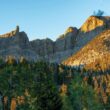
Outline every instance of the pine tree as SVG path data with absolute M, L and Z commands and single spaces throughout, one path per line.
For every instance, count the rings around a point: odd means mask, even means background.
M 73 110 L 102 110 L 103 108 L 103 106 L 99 100 L 98 96 L 97 95 L 94 91 L 92 87 L 86 83 L 85 83 L 81 77 L 77 75 L 73 80 L 70 86 L 69 87 L 69 97 L 72 104 L 72 106 Z

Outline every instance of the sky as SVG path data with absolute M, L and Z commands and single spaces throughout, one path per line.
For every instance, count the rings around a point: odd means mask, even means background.
M 19 25 L 20 29 L 20 31 L 25 31 L 27 34 L 29 38 L 29 40 L 40 39 L 49 38 L 53 40 L 55 40 L 59 35 L 63 34 L 68 27 L 71 26 L 75 27 L 80 28 L 81 26 L 89 16 L 93 14 L 93 11 L 97 11 L 99 9 L 104 11 L 106 16 L 109 16 L 110 14 L 110 0 L 0 0 L 0 34 L 3 34 L 12 30 L 14 30 L 17 25 Z

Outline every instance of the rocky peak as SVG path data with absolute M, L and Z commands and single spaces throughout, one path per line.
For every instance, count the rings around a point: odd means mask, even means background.
M 76 38 L 78 31 L 78 29 L 74 27 L 69 27 L 65 32 L 64 34 L 60 35 L 60 37 L 58 37 L 58 38 L 55 42 L 55 51 L 58 52 L 64 51 L 70 49 L 72 49 L 74 45 L 75 42 L 74 42 Z
M 1 46 L 0 47 L 0 51 L 2 49 L 15 48 L 15 47 L 20 48 L 28 48 L 29 46 L 29 40 L 27 34 L 24 32 L 19 32 L 19 26 L 16 26 L 16 29 L 10 32 L 0 36 L 0 42 Z
M 65 30 L 65 35 L 69 33 L 76 33 L 78 29 L 75 27 L 68 27 L 66 31 Z
M 0 56 L 4 58 L 7 58 L 8 56 L 12 56 L 16 58 L 17 59 L 21 57 L 21 56 L 25 56 L 24 57 L 29 60 L 37 59 L 37 55 L 30 49 L 30 45 L 28 37 L 26 33 L 24 32 L 19 32 L 19 26 L 17 26 L 15 30 L 3 35 L 1 35 L 0 40 Z
M 21 32 L 20 32 L 17 34 L 15 36 L 13 42 L 14 40 L 15 45 L 19 45 L 21 48 L 26 49 L 24 48 L 29 48 L 30 47 L 29 40 L 27 34 L 23 31 Z
M 23 56 L 29 59 L 33 59 L 36 60 L 40 59 L 44 59 L 47 61 L 60 63 L 62 61 L 66 59 L 77 52 L 94 38 L 98 35 L 105 30 L 110 29 L 110 17 L 100 16 L 98 17 L 94 16 L 90 16 L 83 25 L 82 25 L 80 29 L 78 29 L 75 27 L 70 27 L 63 33 L 65 34 L 60 35 L 56 41 L 52 41 L 52 40 L 47 38 L 42 40 L 38 39 L 31 41 L 29 41 L 27 34 L 24 32 L 19 32 L 19 26 L 16 27 L 16 29 L 6 34 L 2 35 L 0 35 L 0 55 L 3 56 L 13 55 L 19 57 Z M 109 45 L 109 43 L 107 40 L 107 45 Z
M 109 62 L 110 60 L 110 56 L 109 58 L 110 54 L 110 29 L 106 30 L 101 33 L 97 36 L 91 41 L 86 45 L 79 51 L 75 54 L 72 54 L 74 55 L 64 61 L 63 63 L 66 65 L 73 66 L 82 66 L 80 65 L 87 66 L 90 70 L 90 68 L 94 68 L 95 64 L 101 64 L 100 66 L 106 65 L 106 67 L 110 66 Z
M 19 26 L 16 26 L 16 29 L 12 31 L 2 35 L 0 35 L 0 38 L 5 38 L 12 37 L 18 34 L 19 32 Z
M 89 32 L 97 28 L 98 27 L 104 26 L 105 25 L 105 21 L 101 18 L 103 17 L 92 16 L 91 15 L 81 27 L 80 30 L 83 32 Z

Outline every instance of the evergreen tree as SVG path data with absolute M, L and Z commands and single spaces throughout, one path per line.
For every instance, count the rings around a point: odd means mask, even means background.
M 103 109 L 103 105 L 101 104 L 97 95 L 94 91 L 92 87 L 86 83 L 85 83 L 81 77 L 77 75 L 73 80 L 70 86 L 69 87 L 69 97 L 72 104 L 72 106 L 73 110 L 101 110 Z
M 61 95 L 62 99 L 62 104 L 63 102 L 62 110 L 73 110 L 72 107 L 71 101 L 69 100 L 69 96 L 67 94 L 63 94 Z

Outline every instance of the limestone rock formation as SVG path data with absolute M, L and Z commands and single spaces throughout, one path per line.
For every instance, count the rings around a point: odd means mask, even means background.
M 77 28 L 69 27 L 65 33 L 66 34 L 61 35 L 56 41 L 53 41 L 47 38 L 48 39 L 41 39 L 43 40 L 38 39 L 31 41 L 30 40 L 31 49 L 39 55 L 41 59 L 45 59 L 46 61 L 55 62 L 59 63 L 60 62 L 64 59 L 70 56 L 72 51 L 71 50 L 74 46 L 77 33 L 78 33 L 78 29 Z
M 31 41 L 30 40 L 31 49 L 37 53 L 35 54 L 37 54 L 43 57 L 46 55 L 53 54 L 54 52 L 54 42 L 51 40 L 47 38 L 47 39 L 40 40 L 40 39 L 35 40 Z
M 59 63 L 64 60 L 65 60 L 69 57 L 73 55 L 77 52 L 80 51 L 81 48 L 87 44 L 98 35 L 105 30 L 110 28 L 110 17 L 105 16 L 99 17 L 94 16 L 90 16 L 86 21 L 81 27 L 79 30 L 76 28 L 69 27 L 63 35 L 62 35 L 56 40 L 55 45 L 55 52 L 54 54 L 49 56 L 50 60 L 50 61 L 54 62 L 58 62 Z
M 97 68 L 97 64 L 98 66 L 98 68 L 106 69 L 110 67 L 110 62 L 109 64 L 110 60 L 110 29 L 108 30 L 106 30 L 100 34 L 96 37 L 90 42 L 85 46 L 78 52 L 74 55 L 63 62 L 65 65 L 76 66 L 84 66 L 90 69 L 92 68 L 93 69 Z
M 90 16 L 86 21 L 81 27 L 78 32 L 76 39 L 76 42 L 73 49 L 73 54 L 74 54 L 80 50 L 81 48 L 87 44 L 98 35 L 102 32 L 107 29 L 110 29 L 110 17 L 106 16 L 99 16 L 101 17 L 94 16 Z
M 16 58 L 17 59 L 19 59 L 21 55 L 22 56 L 23 56 L 27 58 L 28 59 L 32 60 L 37 58 L 37 55 L 31 50 L 30 49 L 29 39 L 28 38 L 25 32 L 19 32 L 19 28 L 17 25 L 16 30 L 9 32 L 11 33 L 5 34 L 0 36 L 0 45 L 1 43 L 0 50 L 0 56 L 4 58 L 7 58 L 8 56 L 12 56 Z
M 65 34 L 72 33 L 77 33 L 77 30 L 79 30 L 75 27 L 69 27 L 65 32 Z
M 102 18 L 101 20 L 100 17 L 94 16 L 92 16 L 88 18 L 85 23 L 81 26 L 80 30 L 85 33 L 88 32 L 89 32 L 95 29 L 96 28 L 100 27 L 105 25 L 105 23 Z
M 0 34 L 0 38 L 5 38 L 14 36 L 19 33 L 19 26 L 16 26 L 16 29 L 8 33 L 1 35 Z
M 27 36 L 25 32 L 20 32 L 16 34 L 16 35 L 8 37 L 4 37 L 6 38 L 2 37 L 1 36 L 0 41 L 1 47 L 0 45 L 0 50 L 5 49 L 12 48 L 10 47 L 14 48 L 12 47 L 16 48 L 14 47 L 19 48 L 20 48 L 24 49 L 29 47 L 29 41 Z
M 59 52 L 69 50 L 67 49 L 72 49 L 74 46 L 76 38 L 78 31 L 78 29 L 76 28 L 70 27 L 66 30 L 65 34 L 62 35 L 56 40 L 55 45 L 55 52 Z
M 93 39 L 98 35 L 105 30 L 110 29 L 110 17 L 106 16 L 90 16 L 86 21 L 81 27 L 82 28 L 78 29 L 74 27 L 70 27 L 63 33 L 65 34 L 60 35 L 58 39 L 55 40 L 57 41 L 53 41 L 50 39 L 41 39 L 43 40 L 38 39 L 31 41 L 29 41 L 28 37 L 25 32 L 19 32 L 19 26 L 17 26 L 15 30 L 3 35 L 0 35 L 0 57 L 1 55 L 4 59 L 5 58 L 9 56 L 13 56 L 17 59 L 18 59 L 23 56 L 24 57 L 29 60 L 33 60 L 36 61 L 41 60 L 45 60 L 51 62 L 55 62 L 59 63 L 71 56 L 73 55 L 86 45 Z M 91 51 L 91 54 L 95 52 Z M 107 44 L 109 44 L 108 42 Z M 79 62 L 78 63 L 79 65 Z

